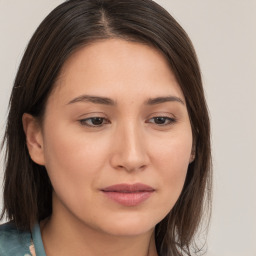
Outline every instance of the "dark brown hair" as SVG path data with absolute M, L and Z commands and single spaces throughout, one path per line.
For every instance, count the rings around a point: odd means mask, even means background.
M 186 33 L 169 13 L 153 1 L 149 0 L 70 0 L 60 5 L 49 14 L 40 25 L 31 39 L 25 52 L 18 71 L 10 99 L 9 112 L 5 134 L 3 142 L 6 146 L 4 186 L 4 206 L 1 219 L 6 214 L 7 218 L 15 223 L 18 228 L 28 230 L 36 222 L 48 217 L 52 210 L 52 187 L 44 166 L 39 166 L 31 160 L 26 144 L 26 139 L 22 124 L 22 115 L 27 112 L 40 119 L 43 117 L 46 103 L 62 67 L 66 60 L 78 49 L 97 40 L 112 38 L 120 38 L 147 44 L 161 51 L 168 61 L 184 94 L 191 123 L 195 150 L 195 160 L 189 165 L 184 187 L 178 200 L 168 215 L 157 225 L 155 230 L 156 244 L 159 254 L 164 256 L 191 255 L 191 245 L 205 209 L 210 209 L 211 195 L 211 165 L 210 142 L 210 128 L 207 108 L 204 95 L 199 67 L 196 55 L 192 45 Z

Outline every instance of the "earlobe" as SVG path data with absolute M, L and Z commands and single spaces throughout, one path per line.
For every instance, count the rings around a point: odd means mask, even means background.
M 24 113 L 22 117 L 23 129 L 25 133 L 26 137 L 26 142 L 29 153 L 32 160 L 36 163 L 40 165 L 44 165 L 45 164 L 44 157 L 44 149 L 42 131 L 40 126 L 36 118 L 29 114 L 25 113 Z
M 195 157 L 195 156 L 196 155 L 192 154 L 191 153 L 189 163 L 192 163 L 194 161 Z
M 191 163 L 195 160 L 196 152 L 196 148 L 195 144 L 193 144 L 190 156 L 189 163 Z

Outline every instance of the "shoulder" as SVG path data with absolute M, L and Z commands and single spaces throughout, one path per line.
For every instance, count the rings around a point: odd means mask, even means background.
M 3 256 L 18 256 L 30 255 L 29 248 L 29 247 L 31 243 L 31 235 L 29 231 L 24 231 L 18 230 L 14 224 L 10 222 L 0 225 L 0 255 Z

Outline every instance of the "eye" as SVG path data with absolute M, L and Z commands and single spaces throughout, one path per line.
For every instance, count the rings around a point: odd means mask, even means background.
M 153 120 L 154 123 L 160 126 L 165 126 L 170 125 L 176 122 L 176 119 L 174 118 L 169 117 L 165 116 L 156 116 L 158 117 L 154 117 L 148 120 Z M 150 123 L 152 122 L 150 121 L 149 121 Z
M 85 119 L 79 120 L 80 124 L 84 126 L 95 127 L 100 127 L 107 123 L 109 123 L 109 122 L 106 118 L 100 117 L 89 117 L 91 118 L 87 118 Z

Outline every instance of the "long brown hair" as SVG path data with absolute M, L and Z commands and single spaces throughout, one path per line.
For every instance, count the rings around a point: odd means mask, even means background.
M 78 49 L 97 40 L 112 38 L 119 38 L 148 44 L 162 52 L 168 61 L 184 94 L 191 123 L 194 141 L 195 159 L 189 166 L 184 186 L 178 201 L 168 215 L 157 225 L 155 230 L 156 244 L 159 254 L 166 256 L 191 255 L 191 245 L 195 234 L 199 226 L 204 210 L 209 209 L 211 200 L 211 169 L 210 126 L 198 62 L 192 43 L 183 29 L 167 11 L 153 1 L 149 0 L 71 0 L 65 2 L 52 11 L 39 26 L 28 45 L 20 65 L 11 94 L 7 124 L 3 143 L 6 147 L 5 162 L 4 191 L 4 206 L 1 218 L 5 215 L 16 224 L 19 229 L 29 230 L 34 223 L 51 215 L 52 209 L 52 186 L 44 166 L 39 166 L 31 160 L 26 145 L 26 139 L 22 125 L 22 115 L 27 112 L 40 119 L 43 117 L 46 103 L 62 67 L 66 60 Z

